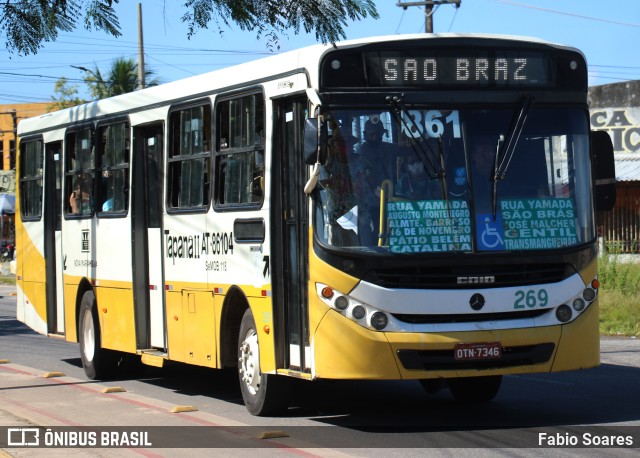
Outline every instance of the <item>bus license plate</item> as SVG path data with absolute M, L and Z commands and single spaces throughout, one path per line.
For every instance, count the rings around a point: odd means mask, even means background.
M 454 348 L 454 356 L 455 360 L 481 360 L 500 359 L 502 352 L 501 342 L 489 342 L 487 343 L 464 343 L 456 344 Z

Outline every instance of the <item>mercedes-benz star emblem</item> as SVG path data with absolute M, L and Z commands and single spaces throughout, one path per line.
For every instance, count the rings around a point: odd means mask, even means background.
M 481 309 L 485 304 L 485 299 L 481 294 L 477 293 L 472 295 L 470 299 L 469 303 L 472 309 L 477 311 Z

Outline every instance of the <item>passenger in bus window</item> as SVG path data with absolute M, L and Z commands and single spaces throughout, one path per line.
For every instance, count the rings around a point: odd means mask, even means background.
M 379 118 L 375 117 L 365 122 L 363 133 L 365 140 L 360 146 L 357 151 L 359 159 L 359 171 L 356 183 L 355 193 L 358 198 L 358 233 L 361 245 L 370 246 L 377 245 L 380 214 L 380 194 L 383 181 L 393 179 L 394 175 L 391 164 L 395 163 L 395 155 L 396 149 L 393 144 L 382 141 L 385 131 L 384 127 Z
M 110 188 L 109 185 L 111 173 L 110 171 L 102 171 L 102 177 L 100 183 L 101 191 L 99 195 L 106 199 L 101 206 L 103 212 L 112 211 L 113 209 L 113 192 Z
M 365 140 L 359 147 L 357 152 L 363 165 L 369 168 L 369 172 L 367 175 L 367 181 L 370 188 L 379 196 L 380 192 L 380 188 L 382 181 L 394 177 L 392 165 L 395 159 L 394 154 L 396 150 L 395 146 L 390 143 L 382 141 L 385 131 L 383 124 L 378 118 L 374 118 L 366 121 L 364 126 L 363 135 Z
M 346 246 L 357 245 L 355 226 L 351 224 L 349 217 L 356 203 L 354 199 L 351 169 L 354 165 L 353 150 L 356 140 L 351 134 L 342 134 L 335 124 L 332 128 L 332 134 L 328 141 L 328 154 L 325 168 L 327 175 L 323 182 L 323 186 L 331 196 L 329 212 L 330 223 L 329 244 L 337 246 Z M 350 221 L 345 223 L 345 218 Z
M 77 178 L 74 185 L 70 198 L 70 206 L 72 214 L 87 214 L 92 212 L 91 204 L 91 196 L 88 187 L 88 182 L 80 178 Z
M 404 197 L 413 200 L 419 200 L 434 199 L 438 198 L 438 182 L 430 179 L 426 172 L 423 164 L 415 154 L 404 157 L 401 174 L 394 193 L 400 197 Z
M 113 197 L 114 196 L 110 197 L 103 203 L 102 207 L 102 211 L 104 212 L 108 212 L 113 210 Z

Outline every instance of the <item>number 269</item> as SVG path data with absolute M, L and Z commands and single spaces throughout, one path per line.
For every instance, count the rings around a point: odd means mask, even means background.
M 520 290 L 516 291 L 515 295 L 516 299 L 514 303 L 514 309 L 523 309 L 526 307 L 530 308 L 541 307 L 545 307 L 548 303 L 548 293 L 544 288 L 539 290 L 527 290 L 529 291 Z

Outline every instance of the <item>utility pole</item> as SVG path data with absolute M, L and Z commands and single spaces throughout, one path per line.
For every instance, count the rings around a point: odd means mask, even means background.
M 407 1 L 409 2 L 398 1 L 397 6 L 401 7 L 406 10 L 410 6 L 425 6 L 425 33 L 433 33 L 433 22 L 434 6 L 439 6 L 443 4 L 451 4 L 456 6 L 456 8 L 459 8 L 462 0 L 427 0 L 423 1 Z
M 145 79 L 144 56 L 143 34 L 142 19 L 142 7 L 141 3 L 138 3 L 138 39 L 139 43 L 138 48 L 138 89 L 145 89 Z

